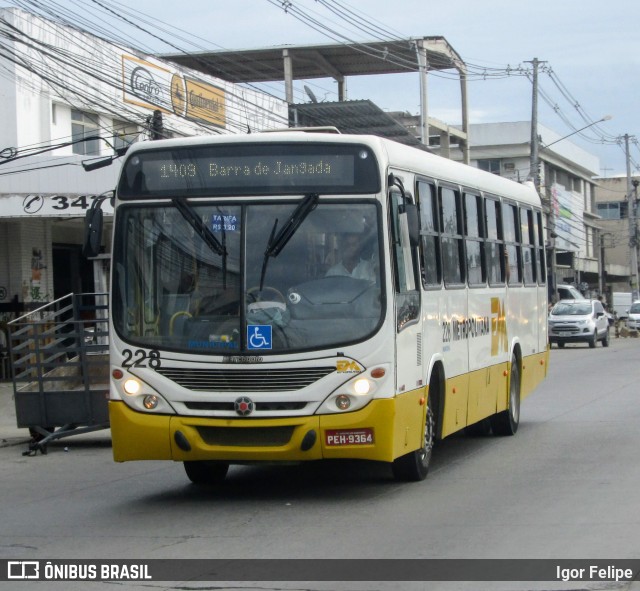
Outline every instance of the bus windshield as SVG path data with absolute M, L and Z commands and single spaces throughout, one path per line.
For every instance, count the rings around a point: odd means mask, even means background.
M 113 319 L 115 328 L 122 339 L 135 345 L 197 354 L 246 355 L 321 349 L 365 340 L 381 325 L 382 317 L 379 207 L 371 200 L 325 201 L 314 196 L 295 201 L 275 202 L 207 203 L 188 204 L 179 200 L 152 205 L 123 205 L 118 212 L 114 246 Z

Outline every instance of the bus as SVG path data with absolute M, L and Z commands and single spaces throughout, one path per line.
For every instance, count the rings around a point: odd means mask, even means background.
M 127 153 L 115 191 L 110 301 L 110 420 L 114 461 L 165 460 L 183 462 L 187 477 L 197 485 L 223 482 L 230 465 L 344 459 L 386 462 L 397 480 L 422 481 L 427 475 L 435 441 L 466 429 L 470 433 L 516 434 L 522 401 L 546 377 L 548 357 L 546 272 L 541 202 L 532 185 L 522 184 L 376 136 L 287 131 L 248 135 L 169 139 L 133 144 Z

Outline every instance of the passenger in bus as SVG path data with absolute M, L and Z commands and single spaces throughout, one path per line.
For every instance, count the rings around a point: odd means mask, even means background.
M 337 253 L 338 261 L 328 269 L 325 276 L 346 276 L 358 279 L 363 279 L 371 282 L 375 281 L 376 275 L 372 259 L 372 254 L 371 250 L 368 246 L 368 241 L 363 234 L 355 233 L 347 233 L 342 236 L 339 243 L 339 248 Z

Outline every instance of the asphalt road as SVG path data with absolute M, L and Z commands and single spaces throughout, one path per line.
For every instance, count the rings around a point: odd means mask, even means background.
M 232 467 L 225 485 L 205 490 L 190 484 L 180 464 L 149 462 L 114 464 L 107 431 L 67 438 L 50 444 L 48 455 L 22 457 L 23 446 L 0 448 L 0 557 L 15 559 L 176 558 L 474 558 L 637 559 L 640 546 L 640 428 L 640 340 L 613 339 L 609 348 L 574 345 L 552 350 L 549 377 L 522 405 L 520 429 L 514 438 L 453 436 L 437 445 L 430 474 L 423 483 L 395 483 L 387 466 L 352 462 L 290 466 Z M 347 583 L 252 583 L 186 585 L 182 583 L 139 583 L 119 588 L 152 589 L 437 589 L 629 589 L 629 584 L 599 583 Z M 47 589 L 103 589 L 106 584 L 47 583 Z

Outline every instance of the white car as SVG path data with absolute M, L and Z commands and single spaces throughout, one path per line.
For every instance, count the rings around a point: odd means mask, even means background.
M 635 330 L 640 330 L 640 300 L 635 300 L 632 304 L 628 311 L 627 324 L 627 328 Z
M 549 316 L 548 324 L 549 343 L 556 343 L 559 348 L 563 348 L 566 343 L 577 342 L 587 342 L 590 348 L 595 348 L 597 342 L 601 341 L 604 347 L 609 346 L 609 323 L 601 302 L 594 300 L 581 299 L 583 300 L 564 300 L 557 303 L 552 309 Z

